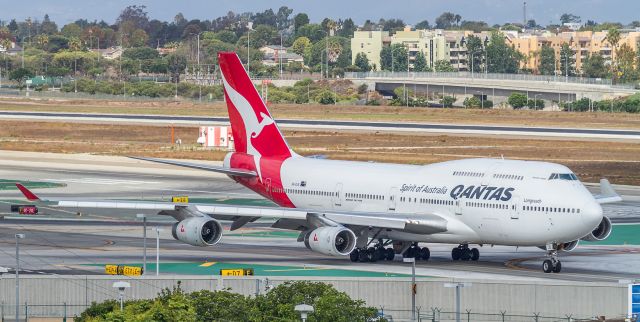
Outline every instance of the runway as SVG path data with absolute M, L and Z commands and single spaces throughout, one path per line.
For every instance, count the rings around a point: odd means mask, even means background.
M 166 200 L 172 195 L 187 195 L 191 198 L 227 200 L 240 198 L 256 201 L 257 196 L 224 176 L 187 169 L 178 169 L 163 165 L 154 165 L 120 157 L 12 152 L 4 152 L 0 162 L 0 179 L 50 181 L 64 183 L 66 187 L 36 190 L 36 193 L 48 197 L 140 199 Z M 49 216 L 32 218 L 9 216 L 0 221 L 0 266 L 14 267 L 15 233 L 25 233 L 28 237 L 20 242 L 25 273 L 62 274 L 82 273 L 101 274 L 100 265 L 111 263 L 140 263 L 142 250 L 142 227 L 134 213 L 115 213 L 107 211 L 79 214 L 45 209 Z M 633 279 L 640 273 L 640 247 L 631 245 L 621 246 L 588 245 L 583 244 L 574 252 L 561 254 L 563 269 L 562 274 L 543 274 L 540 268 L 544 252 L 536 248 L 494 247 L 482 246 L 480 262 L 451 262 L 450 257 L 451 245 L 429 245 L 433 257 L 427 262 L 417 262 L 418 275 L 509 280 L 534 280 L 547 279 L 577 281 L 616 282 L 622 279 Z M 231 234 L 226 234 L 219 245 L 205 248 L 194 247 L 175 241 L 170 235 L 169 226 L 174 220 L 168 217 L 153 216 L 149 227 L 160 226 L 165 228 L 161 235 L 161 259 L 166 262 L 230 262 L 349 269 L 408 274 L 407 266 L 397 258 L 395 262 L 353 263 L 346 258 L 329 257 L 309 251 L 292 237 L 269 238 L 250 236 L 252 232 L 271 231 L 268 220 L 261 220 Z M 616 222 L 639 222 L 640 192 L 632 187 L 623 187 L 619 190 L 628 199 L 624 203 L 605 207 L 605 212 Z M 7 212 L 12 200 L 21 198 L 18 191 L 0 191 L 0 213 Z
M 498 126 L 484 125 L 468 125 L 386 122 L 339 121 L 335 120 L 319 120 L 277 119 L 278 125 L 283 128 L 326 129 L 381 131 L 462 134 L 505 135 L 594 139 L 609 139 L 640 140 L 640 131 L 632 130 L 594 129 L 547 127 Z M 132 124 L 149 123 L 167 125 L 225 125 L 229 124 L 228 118 L 220 117 L 149 115 L 80 113 L 34 112 L 0 111 L 0 119 L 55 121 L 101 122 L 125 124 Z

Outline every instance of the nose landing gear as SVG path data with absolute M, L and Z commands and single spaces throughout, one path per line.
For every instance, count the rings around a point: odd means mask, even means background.
M 553 249 L 547 251 L 547 255 L 549 258 L 543 261 L 542 267 L 545 274 L 546 273 L 560 273 L 562 268 L 561 262 L 558 258 L 558 254 L 554 246 Z

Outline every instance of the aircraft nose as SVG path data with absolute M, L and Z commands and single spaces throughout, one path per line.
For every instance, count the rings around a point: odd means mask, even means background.
M 603 218 L 603 210 L 600 204 L 596 202 L 589 202 L 582 208 L 581 215 L 584 224 L 587 229 L 592 229 L 599 225 Z

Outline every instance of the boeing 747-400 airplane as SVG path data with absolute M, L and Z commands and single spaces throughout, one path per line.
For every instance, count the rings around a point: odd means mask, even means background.
M 603 240 L 611 233 L 611 221 L 605 217 L 600 204 L 622 200 L 605 179 L 601 183 L 601 196 L 592 195 L 569 168 L 556 163 L 495 159 L 467 159 L 420 166 L 412 165 L 342 161 L 302 157 L 291 150 L 235 53 L 220 53 L 218 57 L 235 145 L 235 152 L 228 153 L 220 167 L 175 161 L 144 158 L 139 159 L 227 174 L 233 180 L 277 204 L 275 208 L 242 206 L 125 201 L 42 200 L 22 186 L 18 186 L 29 200 L 45 202 L 64 208 L 96 208 L 157 210 L 160 215 L 169 215 L 177 220 L 173 227 L 173 238 L 195 246 L 211 246 L 220 241 L 223 231 L 220 220 L 232 220 L 231 231 L 263 217 L 276 218 L 273 227 L 301 231 L 298 240 L 312 250 L 326 255 L 349 256 L 354 261 L 392 260 L 396 254 L 428 261 L 430 253 L 425 243 L 449 243 L 459 245 L 451 250 L 452 260 L 479 260 L 479 250 L 468 245 L 539 246 L 547 252 L 548 258 L 542 264 L 544 272 L 560 272 L 562 267 L 557 252 L 573 250 L 580 240 Z

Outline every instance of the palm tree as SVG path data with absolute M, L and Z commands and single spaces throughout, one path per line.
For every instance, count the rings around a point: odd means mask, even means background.
M 612 28 L 608 30 L 606 38 L 607 40 L 611 45 L 613 47 L 611 53 L 611 62 L 612 76 L 614 80 L 616 79 L 617 69 L 616 64 L 616 60 L 614 57 L 616 53 L 617 49 L 617 46 L 621 39 L 621 35 L 619 30 L 616 28 Z
M 456 14 L 454 17 L 455 20 L 457 25 L 459 26 L 459 24 L 462 18 L 459 14 Z

